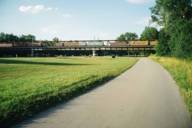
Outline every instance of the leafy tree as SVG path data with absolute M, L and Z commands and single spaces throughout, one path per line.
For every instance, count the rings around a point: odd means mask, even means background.
M 192 1 L 190 0 L 156 0 L 156 2 L 155 6 L 151 8 L 152 14 L 152 18 L 154 22 L 156 22 L 163 27 L 168 36 L 169 34 L 171 39 L 167 40 L 168 44 L 167 48 L 169 47 L 171 51 L 171 54 L 178 57 L 184 57 L 191 56 L 192 54 L 192 43 L 191 39 L 192 35 L 192 28 L 191 30 L 192 22 Z
M 163 56 L 168 55 L 170 55 L 170 49 L 168 44 L 168 40 L 170 40 L 170 36 L 166 33 L 164 29 L 161 29 L 158 36 L 158 43 L 156 49 L 157 55 Z
M 59 43 L 59 38 L 55 37 L 54 39 L 53 37 L 53 42 L 55 43 Z
M 8 41 L 13 42 L 17 42 L 19 39 L 17 36 L 12 34 L 8 34 Z
M 20 41 L 25 42 L 30 42 L 35 41 L 35 36 L 30 34 L 28 35 L 22 35 L 19 39 Z
M 158 38 L 158 30 L 156 28 L 152 27 L 145 27 L 145 28 L 141 35 L 141 40 L 148 40 L 148 41 L 150 45 L 150 41 L 155 40 L 159 39 Z
M 152 14 L 152 19 L 157 22 L 162 24 L 163 26 L 168 25 L 170 24 L 168 23 L 173 23 L 173 20 L 177 19 L 181 19 L 190 20 L 192 19 L 192 5 L 191 7 L 192 1 L 190 0 L 156 0 L 156 2 L 155 6 L 151 8 Z
M 19 37 L 16 35 L 4 33 L 0 33 L 0 42 L 7 43 L 12 43 L 13 46 L 18 45 L 25 45 L 26 42 L 30 42 L 35 41 L 35 36 L 31 35 L 32 34 L 27 35 L 23 35 Z
M 138 39 L 138 35 L 135 33 L 128 32 L 126 33 L 125 34 L 125 39 L 129 41 L 131 40 L 135 40 Z
M 12 34 L 0 33 L 0 42 L 17 42 L 19 38 L 18 37 L 18 36 Z
M 171 38 L 169 42 L 169 46 L 171 50 L 172 55 L 179 57 L 192 57 L 192 21 L 181 20 L 177 20 L 179 21 L 176 21 L 175 25 L 175 29 L 174 29 L 175 31 L 171 34 Z
M 129 41 L 138 39 L 138 35 L 135 33 L 127 32 L 125 33 L 120 35 L 117 39 L 117 40 L 122 41 Z
M 119 41 L 125 41 L 126 40 L 124 34 L 122 34 L 116 39 Z
M 0 35 L 0 42 L 4 42 L 6 39 L 6 34 L 1 32 Z

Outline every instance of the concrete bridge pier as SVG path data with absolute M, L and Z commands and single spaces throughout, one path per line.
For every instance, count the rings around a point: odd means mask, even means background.
M 35 56 L 34 55 L 34 50 L 35 49 L 31 48 L 31 57 Z
M 92 55 L 93 57 L 96 56 L 96 52 L 94 48 L 92 50 Z

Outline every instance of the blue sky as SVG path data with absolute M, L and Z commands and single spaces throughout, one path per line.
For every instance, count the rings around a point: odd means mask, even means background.
M 149 8 L 154 5 L 154 0 L 0 0 L 0 13 L 1 17 L 0 24 L 0 31 L 3 32 L 17 34 L 17 35 L 24 34 L 33 34 L 39 39 L 47 39 L 51 40 L 55 37 L 58 37 L 63 40 L 82 39 L 114 39 L 120 34 L 124 32 L 135 32 L 138 34 L 140 34 L 148 23 L 151 14 Z

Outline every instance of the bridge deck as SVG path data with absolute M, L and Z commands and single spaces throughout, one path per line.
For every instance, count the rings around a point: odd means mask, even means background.
M 127 46 L 62 46 L 56 47 L 58 46 L 50 47 L 43 47 L 39 46 L 29 47 L 0 47 L 0 51 L 2 49 L 15 49 L 19 50 L 19 49 L 23 50 L 27 50 L 31 49 L 36 50 L 124 50 L 122 51 L 127 50 L 155 50 L 155 46 L 153 45 L 137 45 L 131 46 L 133 45 L 129 45 Z

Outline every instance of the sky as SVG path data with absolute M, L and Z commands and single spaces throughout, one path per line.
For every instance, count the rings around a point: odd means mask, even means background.
M 153 6 L 155 0 L 0 0 L 0 32 L 11 33 L 18 35 L 25 34 L 31 34 L 35 35 L 37 39 L 42 40 L 51 40 L 55 37 L 57 37 L 61 40 L 73 40 L 96 39 L 114 39 L 122 33 L 127 32 L 136 32 L 139 36 L 144 29 L 149 24 L 150 18 L 151 13 L 149 8 Z

